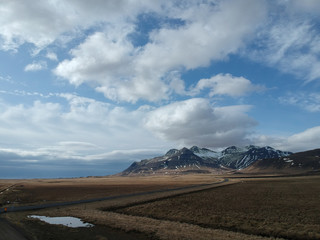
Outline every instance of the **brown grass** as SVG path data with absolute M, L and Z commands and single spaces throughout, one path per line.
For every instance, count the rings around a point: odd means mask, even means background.
M 256 240 L 275 239 L 273 238 L 268 238 L 229 231 L 201 227 L 196 225 L 174 221 L 152 219 L 154 218 L 132 216 L 128 215 L 111 212 L 104 212 L 96 210 L 90 211 L 83 210 L 75 213 L 77 216 L 89 221 L 99 224 L 106 225 L 114 228 L 121 229 L 127 232 L 137 231 L 142 232 L 150 236 L 155 236 L 156 239 L 167 240 L 183 240 L 187 239 L 192 240 L 205 240 L 209 239 L 222 240 L 245 240 Z
M 129 233 L 134 232 L 141 232 L 153 239 L 159 239 L 163 240 L 170 239 L 187 239 L 194 240 L 203 239 L 230 240 L 241 239 L 254 240 L 273 239 L 275 238 L 268 238 L 229 231 L 218 229 L 214 229 L 206 228 L 192 224 L 182 223 L 174 221 L 163 220 L 159 220 L 146 217 L 131 216 L 107 211 L 103 211 L 100 209 L 119 207 L 134 204 L 132 203 L 138 204 L 144 201 L 152 201 L 159 198 L 168 197 L 173 194 L 180 194 L 187 193 L 187 190 L 180 190 L 175 192 L 165 193 L 158 193 L 154 195 L 141 196 L 109 201 L 99 202 L 83 205 L 79 205 L 66 208 L 56 209 L 51 209 L 43 210 L 36 213 L 41 215 L 60 216 L 70 215 L 78 217 L 86 221 L 94 224 L 98 226 L 105 226 L 122 230 Z M 204 189 L 202 188 L 204 187 L 196 189 L 199 190 Z M 227 185 L 232 183 L 223 183 Z
M 74 216 L 79 217 L 91 223 L 98 224 L 95 228 L 94 233 L 103 227 L 110 227 L 129 232 L 141 232 L 154 239 L 204 239 L 213 234 L 218 236 L 223 235 L 234 237 L 227 239 L 246 239 L 242 233 L 237 238 L 233 238 L 238 235 L 235 233 L 217 230 L 215 231 L 206 229 L 188 224 L 182 224 L 171 222 L 166 222 L 140 217 L 133 217 L 120 214 L 102 211 L 101 209 L 107 208 L 111 208 L 130 205 L 174 195 L 189 192 L 190 188 L 169 192 L 164 192 L 142 196 L 129 197 L 121 199 L 98 202 L 58 208 L 48 209 L 37 211 L 18 213 L 11 213 L 6 215 L 9 220 L 29 232 L 29 236 L 34 236 L 35 239 L 43 237 L 53 239 L 61 239 L 61 231 L 67 236 L 75 235 L 75 230 L 66 229 L 65 227 L 53 226 L 48 226 L 38 221 L 27 218 L 27 216 L 33 214 L 51 216 Z M 192 176 L 186 182 L 183 178 L 179 178 L 174 177 L 166 178 L 131 178 L 122 184 L 135 187 L 134 183 L 140 183 L 144 180 L 144 186 L 157 189 L 165 183 L 167 188 L 173 186 L 190 185 L 213 182 L 221 179 L 213 177 L 207 178 Z M 196 234 L 197 238 L 191 238 L 191 233 Z M 199 187 L 192 190 L 199 190 L 207 187 Z M 260 238 L 247 238 L 250 239 L 262 239 Z M 179 230 L 173 231 L 174 227 Z M 57 231 L 52 231 L 55 227 Z M 216 239 L 226 239 L 220 237 Z M 231 183 L 222 183 L 226 185 Z M 140 237 L 136 239 L 145 239 Z M 148 225 L 144 224 L 148 221 Z M 124 182 L 124 179 L 119 180 Z M 46 231 L 51 231 L 50 234 Z M 87 231 L 93 231 L 88 229 Z
M 77 231 L 57 226 L 48 226 L 36 220 L 29 219 L 25 216 L 32 214 L 51 216 L 74 216 L 96 225 L 93 229 L 82 229 L 77 236 L 95 234 L 103 237 L 104 228 L 110 228 L 119 229 L 128 233 L 140 232 L 152 239 L 215 239 L 219 240 L 244 239 L 299 239 L 320 239 L 320 194 L 320 176 L 316 177 L 303 177 L 252 179 L 238 179 L 224 184 L 228 186 L 210 189 L 198 188 L 201 192 L 187 193 L 191 190 L 185 190 L 119 199 L 30 212 L 6 214 L 11 221 L 35 232 L 35 240 L 45 231 L 50 231 L 50 239 L 61 239 L 62 234 L 73 234 Z M 96 179 L 34 180 L 23 184 L 28 194 L 33 187 L 36 194 L 47 188 L 52 189 L 39 196 L 44 196 L 54 189 L 59 192 L 58 187 L 71 190 L 66 199 L 75 199 L 74 193 L 77 197 L 93 196 L 123 193 L 169 188 L 217 181 L 220 179 L 210 175 L 194 175 L 196 176 L 144 177 L 121 178 L 117 177 Z M 104 209 L 118 209 L 116 213 Z
M 216 228 L 258 235 L 267 236 L 281 237 L 293 239 L 320 239 L 320 183 L 320 177 L 309 177 L 307 178 L 295 178 L 267 179 L 256 181 L 248 181 L 243 183 L 186 195 L 118 210 L 118 212 L 137 216 L 144 216 L 156 219 L 175 221 L 193 224 L 204 227 Z
M 98 198 L 110 196 L 163 189 L 180 187 L 189 185 L 213 182 L 219 180 L 211 175 L 206 175 L 200 176 L 194 175 L 189 177 L 185 176 L 172 176 L 136 177 L 112 177 L 90 178 L 66 179 L 43 179 L 21 180 L 0 180 L 0 190 L 11 186 L 9 191 L 4 191 L 0 196 L 0 205 L 7 206 L 13 203 L 16 205 L 22 205 L 46 202 L 72 201 L 76 200 Z M 6 204 L 9 200 L 10 204 Z

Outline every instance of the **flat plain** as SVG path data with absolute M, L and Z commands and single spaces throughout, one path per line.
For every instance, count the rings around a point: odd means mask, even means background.
M 58 202 L 118 195 L 133 193 L 176 188 L 187 186 L 222 182 L 215 185 L 202 185 L 194 188 L 127 197 L 112 200 L 32 211 L 7 213 L 0 216 L 5 218 L 19 228 L 28 239 L 200 239 L 307 239 L 320 239 L 320 176 L 251 178 L 227 176 L 229 182 L 223 182 L 223 177 L 209 174 L 200 174 L 196 175 L 135 177 L 119 177 L 64 179 L 6 180 L 0 181 L 1 194 L 0 199 L 3 206 L 36 204 L 45 202 Z M 94 227 L 73 229 L 58 225 L 51 225 L 27 217 L 34 214 L 48 216 L 73 216 L 95 225 Z
M 149 203 L 126 208 L 118 209 L 116 212 L 138 216 L 146 216 L 151 218 L 189 223 L 209 228 L 228 230 L 263 236 L 278 237 L 290 239 L 320 239 L 320 209 L 319 205 L 320 199 L 320 177 L 300 177 L 298 178 L 285 178 L 244 181 L 238 184 L 217 188 Z
M 209 175 L 196 175 L 188 176 L 184 175 L 182 176 L 168 176 L 124 177 L 118 177 L 114 176 L 110 177 L 71 178 L 69 179 L 50 179 L 6 180 L 0 180 L 0 207 L 14 204 L 17 206 L 21 205 L 48 202 L 55 202 L 72 201 L 82 199 L 89 199 L 133 193 L 150 191 L 188 186 L 196 184 L 203 184 L 218 181 L 219 177 L 213 177 Z

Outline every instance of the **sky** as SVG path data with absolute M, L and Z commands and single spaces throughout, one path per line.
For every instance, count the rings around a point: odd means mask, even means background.
M 169 149 L 196 146 L 219 150 L 233 145 L 240 146 L 252 145 L 267 146 L 295 152 L 308 150 L 320 147 L 320 0 L 176 0 L 166 1 L 120 0 L 114 1 L 92 0 L 45 0 L 41 1 L 25 0 L 0 0 L 0 178 L 77 177 L 113 174 L 122 171 L 134 161 L 162 155 Z

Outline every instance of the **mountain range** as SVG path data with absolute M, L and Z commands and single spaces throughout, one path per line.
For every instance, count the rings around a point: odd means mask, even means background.
M 259 160 L 266 159 L 279 159 L 292 155 L 292 152 L 281 151 L 268 146 L 266 147 L 260 147 L 251 145 L 242 148 L 234 146 L 229 147 L 220 152 L 218 152 L 205 148 L 201 148 L 194 146 L 189 149 L 188 148 L 176 149 L 170 149 L 165 155 L 149 159 L 142 160 L 139 162 L 135 162 L 128 168 L 121 173 L 121 175 L 144 174 L 154 174 L 159 173 L 168 174 L 191 173 L 223 173 L 229 171 L 241 170 L 246 168 Z
M 255 162 L 247 168 L 243 170 L 243 173 L 269 173 L 296 174 L 303 173 L 314 174 L 320 172 L 320 149 L 315 149 L 307 151 L 295 153 L 285 157 L 276 158 L 272 159 L 268 158 L 259 160 Z

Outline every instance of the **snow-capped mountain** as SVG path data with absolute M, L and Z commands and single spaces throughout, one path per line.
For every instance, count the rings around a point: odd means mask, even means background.
M 189 149 L 196 155 L 202 158 L 218 158 L 222 155 L 221 154 L 220 152 L 216 152 L 206 148 L 200 148 L 196 146 L 194 146 Z
M 139 162 L 135 162 L 127 169 L 123 173 L 123 175 L 134 174 L 151 174 L 157 172 L 169 173 L 175 172 L 173 173 L 182 172 L 208 172 L 207 168 L 211 169 L 220 168 L 220 167 L 216 162 L 211 159 L 206 159 L 199 156 L 195 154 L 191 150 L 186 148 L 182 148 L 181 150 L 173 149 L 169 150 L 164 156 L 157 157 L 147 160 L 143 160 Z
M 268 146 L 264 147 L 260 147 L 251 145 L 243 148 L 234 147 L 236 146 L 229 147 L 221 152 L 220 160 L 221 164 L 222 164 L 231 168 L 236 169 L 240 169 L 248 167 L 250 165 L 256 161 L 260 159 L 274 159 L 287 156 L 293 153 L 289 152 L 286 152 L 274 149 L 274 148 Z
M 242 148 L 231 146 L 220 152 L 216 152 L 206 148 L 201 148 L 194 146 L 189 149 L 188 148 L 176 149 L 170 149 L 165 155 L 133 163 L 129 168 L 122 172 L 123 175 L 134 174 L 140 174 L 167 173 L 184 173 L 199 172 L 197 173 L 221 172 L 233 169 L 242 169 L 247 167 L 259 159 L 271 159 L 283 157 L 290 155 L 290 152 L 285 152 L 268 147 L 247 146 L 247 147 Z
M 301 173 L 314 174 L 319 174 L 320 170 L 320 149 L 315 149 L 309 151 L 301 152 L 292 154 L 289 156 L 271 159 L 265 159 L 259 160 L 255 162 L 243 171 L 245 173 L 252 173 L 257 172 L 270 173 L 303 174 Z

